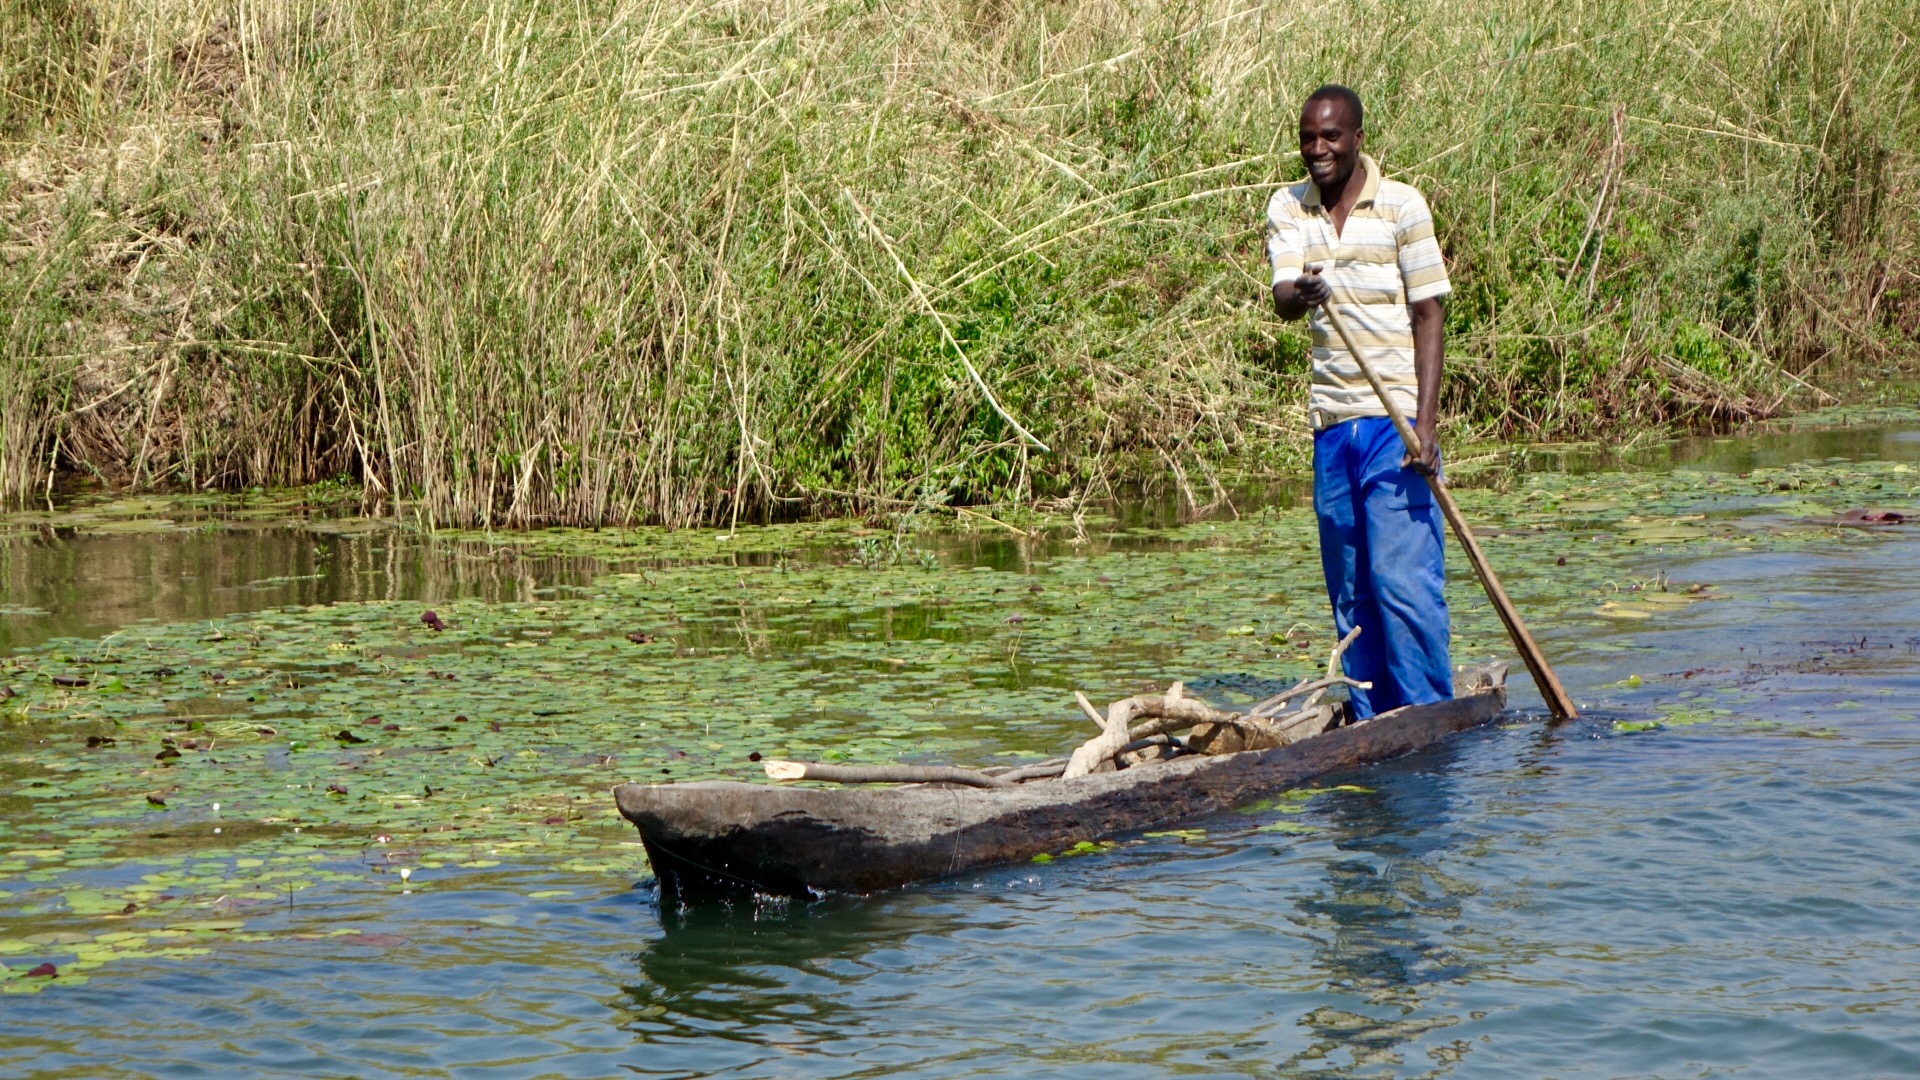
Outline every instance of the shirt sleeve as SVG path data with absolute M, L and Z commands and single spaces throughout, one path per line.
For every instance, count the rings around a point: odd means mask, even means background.
M 1395 237 L 1398 250 L 1398 260 L 1408 303 L 1447 295 L 1451 290 L 1442 253 L 1437 242 L 1431 213 L 1423 198 L 1415 193 L 1399 209 L 1395 226 Z
M 1292 202 L 1284 189 L 1272 195 L 1267 208 L 1266 245 L 1273 272 L 1273 284 L 1296 280 L 1300 275 L 1304 265 L 1304 237 Z

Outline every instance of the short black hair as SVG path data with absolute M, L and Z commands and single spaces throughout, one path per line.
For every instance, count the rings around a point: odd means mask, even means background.
M 1364 130 L 1364 112 L 1360 96 L 1353 90 L 1341 84 L 1328 83 L 1320 86 L 1309 95 L 1303 106 L 1316 100 L 1334 100 L 1342 102 L 1351 109 L 1356 130 Z

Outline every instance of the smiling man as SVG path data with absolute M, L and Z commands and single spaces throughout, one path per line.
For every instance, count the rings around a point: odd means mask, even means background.
M 1340 635 L 1359 625 L 1363 631 L 1344 657 L 1346 675 L 1373 684 L 1372 691 L 1352 690 L 1351 715 L 1357 720 L 1404 705 L 1442 701 L 1452 696 L 1441 518 L 1424 477 L 1441 467 L 1436 434 L 1443 348 L 1441 298 L 1451 290 L 1427 205 L 1416 188 L 1383 178 L 1376 162 L 1363 153 L 1363 108 L 1355 91 L 1328 84 L 1312 92 L 1301 110 L 1299 139 L 1309 178 L 1274 193 L 1267 207 L 1267 236 L 1276 313 L 1290 321 L 1311 314 L 1312 358 L 1309 406 L 1314 435 L 1315 502 L 1327 588 Z M 1331 302 L 1401 408 L 1412 417 L 1425 460 L 1408 461 L 1387 411 L 1319 309 Z

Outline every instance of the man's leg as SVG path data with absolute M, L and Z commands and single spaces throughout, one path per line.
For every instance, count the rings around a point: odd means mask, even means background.
M 1386 679 L 1370 696 L 1377 711 L 1452 698 L 1452 679 L 1449 655 L 1449 616 L 1444 595 L 1444 550 L 1441 515 L 1425 479 L 1402 466 L 1404 447 L 1389 420 L 1367 420 L 1357 442 L 1364 445 L 1359 473 L 1361 520 Z
M 1323 572 L 1338 636 L 1342 637 L 1358 624 L 1363 632 L 1343 656 L 1343 671 L 1353 680 L 1379 682 L 1387 673 L 1364 530 L 1362 490 L 1357 481 L 1361 459 L 1355 453 L 1352 421 L 1327 428 L 1315 435 L 1314 466 L 1315 470 L 1314 503 L 1318 521 Z M 1367 691 L 1352 688 L 1349 707 L 1354 718 L 1362 720 L 1375 712 Z

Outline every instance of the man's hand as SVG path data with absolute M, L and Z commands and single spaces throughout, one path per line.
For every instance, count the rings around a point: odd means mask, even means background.
M 1404 466 L 1419 475 L 1427 478 L 1438 474 L 1440 458 L 1436 424 L 1424 417 L 1417 418 L 1413 426 L 1414 434 L 1420 446 L 1420 455 L 1417 460 L 1409 453 L 1404 461 Z
M 1306 267 L 1294 283 L 1294 294 L 1309 307 L 1316 307 L 1327 302 L 1331 295 L 1331 289 L 1321 276 L 1321 268 L 1315 264 Z
M 1327 302 L 1331 295 L 1331 290 L 1321 276 L 1321 268 L 1315 264 L 1306 267 L 1298 277 L 1291 281 L 1283 281 L 1272 287 L 1276 313 L 1288 320 L 1301 318 L 1313 308 Z

